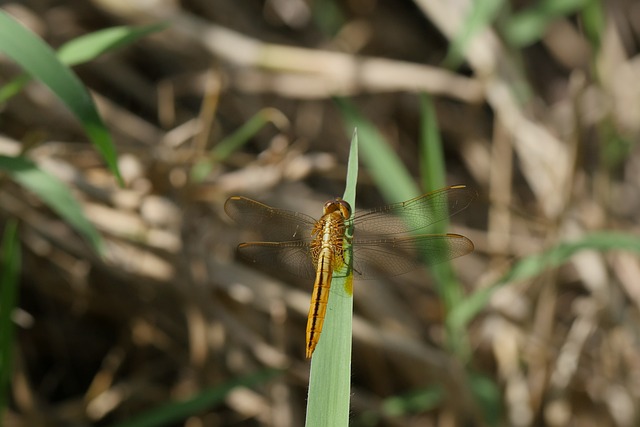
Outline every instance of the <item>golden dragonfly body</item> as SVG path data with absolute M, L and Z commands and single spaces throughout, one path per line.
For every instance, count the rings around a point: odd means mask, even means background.
M 319 340 L 324 322 L 333 273 L 342 267 L 346 261 L 344 256 L 346 224 L 351 215 L 351 209 L 347 202 L 341 199 L 336 199 L 325 204 L 322 217 L 316 224 L 312 231 L 313 239 L 310 244 L 311 257 L 316 268 L 316 273 L 308 317 L 306 332 L 306 358 L 311 357 Z

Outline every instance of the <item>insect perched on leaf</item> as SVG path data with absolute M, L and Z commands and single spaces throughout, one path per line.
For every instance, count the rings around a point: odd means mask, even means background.
M 323 216 L 318 220 L 301 213 L 274 208 L 247 198 L 236 196 L 230 197 L 225 204 L 225 212 L 240 225 L 260 232 L 265 240 L 258 242 L 240 243 L 238 250 L 242 258 L 271 269 L 282 269 L 304 278 L 315 278 L 306 331 L 306 357 L 310 358 L 319 340 L 324 322 L 333 273 L 345 264 L 345 243 L 353 244 L 352 270 L 355 277 L 363 278 L 384 277 L 399 275 L 424 265 L 432 265 L 473 252 L 474 245 L 468 238 L 457 234 L 416 234 L 424 229 L 465 209 L 475 197 L 475 193 L 464 186 L 458 185 L 438 190 L 407 201 L 373 209 L 360 211 L 353 215 L 348 203 L 339 198 L 325 202 Z M 353 237 L 345 234 L 353 225 Z

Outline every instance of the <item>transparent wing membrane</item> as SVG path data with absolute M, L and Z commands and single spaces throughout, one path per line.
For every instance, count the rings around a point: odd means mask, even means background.
M 274 208 L 248 198 L 234 196 L 228 199 L 225 204 L 225 211 L 229 217 L 242 227 L 258 232 L 265 241 L 291 241 L 300 240 L 307 241 L 311 240 L 311 231 L 316 221 L 314 218 L 301 213 Z
M 444 262 L 451 259 L 465 255 L 473 251 L 474 245 L 468 238 L 455 234 L 447 234 L 445 235 L 424 235 L 372 240 L 355 240 L 353 245 L 354 251 L 354 276 L 365 279 L 397 276 L 416 269 L 422 265 L 432 265 Z
M 300 241 L 292 242 L 257 242 L 243 243 L 238 246 L 238 252 L 241 258 L 251 264 L 255 264 L 273 272 L 282 272 L 295 275 L 299 277 L 311 279 L 315 277 L 315 267 L 313 264 L 308 244 Z
M 466 208 L 477 195 L 463 186 L 452 186 L 407 201 L 356 213 L 352 221 L 354 226 L 353 251 L 354 276 L 365 279 L 400 275 L 424 265 L 434 265 L 470 253 L 474 248 L 473 243 L 465 237 L 457 234 L 429 234 L 398 236 L 426 228 L 455 214 Z M 274 208 L 244 197 L 230 197 L 225 204 L 226 213 L 241 226 L 259 232 L 264 241 L 243 243 L 238 246 L 239 255 L 248 262 L 273 271 L 282 270 L 301 277 L 312 278 L 316 274 L 310 250 L 311 232 L 317 220 L 300 213 Z
M 389 235 L 413 232 L 423 229 L 444 220 L 468 207 L 472 200 L 476 197 L 476 193 L 463 186 L 453 186 L 432 192 L 404 202 L 389 205 L 366 211 L 356 212 L 353 222 L 355 235 L 362 234 L 368 234 Z

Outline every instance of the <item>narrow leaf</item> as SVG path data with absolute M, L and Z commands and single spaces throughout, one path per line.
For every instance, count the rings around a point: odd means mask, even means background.
M 113 51 L 125 46 L 130 45 L 136 41 L 152 33 L 160 31 L 166 28 L 169 24 L 163 23 L 139 27 L 135 27 L 121 26 L 108 28 L 78 37 L 62 45 L 57 52 L 58 59 L 65 64 L 71 66 L 89 62 L 108 52 Z
M 586 236 L 574 242 L 562 243 L 540 254 L 527 257 L 514 264 L 508 272 L 500 279 L 491 285 L 475 293 L 460 304 L 450 316 L 450 320 L 463 327 L 481 311 L 487 304 L 490 298 L 499 287 L 509 283 L 533 278 L 549 268 L 555 268 L 565 263 L 576 253 L 583 250 L 595 250 L 599 251 L 622 250 L 636 253 L 640 255 L 640 237 L 631 235 L 612 232 L 598 232 Z
M 103 246 L 101 238 L 97 231 L 84 214 L 81 207 L 65 184 L 50 174 L 40 169 L 31 161 L 23 157 L 9 157 L 0 155 L 0 171 L 6 172 L 17 182 L 35 194 L 47 205 L 83 236 L 99 254 L 103 252 Z
M 311 367 L 306 422 L 306 427 L 345 427 L 349 425 L 352 338 L 353 296 L 353 277 L 351 269 L 352 245 L 345 245 L 347 265 L 334 273 L 323 332 L 312 358 Z M 349 158 L 345 193 L 343 199 L 355 207 L 356 186 L 358 170 L 358 136 L 354 130 Z
M 18 63 L 25 71 L 48 87 L 77 117 L 96 148 L 101 154 L 112 172 L 122 185 L 122 181 L 117 165 L 116 153 L 109 134 L 97 111 L 94 103 L 89 93 L 72 71 L 59 60 L 56 55 L 42 40 L 19 24 L 5 12 L 0 9 L 0 52 L 5 54 Z

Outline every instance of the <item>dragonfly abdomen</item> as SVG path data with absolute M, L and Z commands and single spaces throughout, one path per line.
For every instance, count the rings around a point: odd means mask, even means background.
M 313 233 L 315 237 L 311 243 L 311 250 L 316 266 L 316 274 L 310 306 L 306 334 L 306 357 L 310 358 L 318 342 L 323 327 L 334 269 L 340 268 L 344 262 L 343 257 L 343 242 L 345 226 L 345 219 L 340 211 L 335 211 L 327 214 L 320 220 L 314 229 Z

